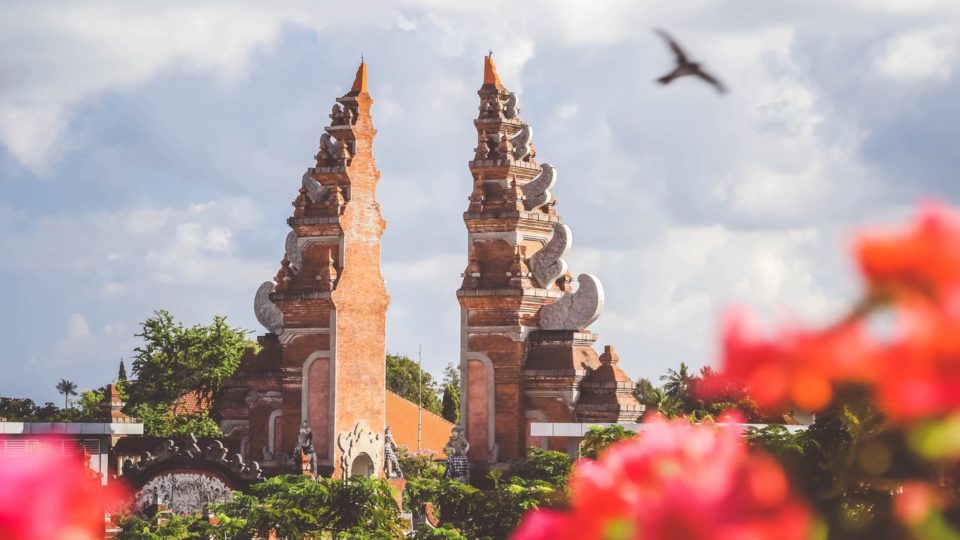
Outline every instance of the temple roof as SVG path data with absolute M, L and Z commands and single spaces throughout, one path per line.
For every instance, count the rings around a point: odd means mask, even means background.
M 489 55 L 485 56 L 484 63 L 484 75 L 483 86 L 492 85 L 502 89 L 502 84 L 496 70 L 496 66 L 492 60 L 492 51 Z
M 368 93 L 367 74 L 367 65 L 363 60 L 358 68 L 353 84 L 351 88 L 350 94 Z

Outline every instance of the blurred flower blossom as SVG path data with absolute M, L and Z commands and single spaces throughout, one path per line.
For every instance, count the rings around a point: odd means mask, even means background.
M 565 539 L 643 540 L 684 539 L 728 540 L 750 538 L 804 539 L 809 537 L 813 521 L 809 509 L 793 494 L 781 467 L 769 457 L 749 453 L 742 441 L 739 429 L 733 426 L 695 425 L 685 420 L 667 420 L 655 415 L 647 420 L 639 436 L 613 445 L 596 460 L 582 459 L 577 462 L 571 478 L 571 511 L 565 512 L 541 509 L 529 513 L 512 537 L 516 540 Z
M 22 455 L 0 457 L 0 538 L 7 540 L 83 540 L 103 538 L 105 509 L 115 507 L 123 498 L 118 488 L 101 486 L 99 479 L 82 461 L 79 456 L 68 456 L 56 451 L 60 446 L 59 441 L 47 440 L 38 449 Z

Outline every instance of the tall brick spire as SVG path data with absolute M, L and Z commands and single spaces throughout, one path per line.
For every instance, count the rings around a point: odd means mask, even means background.
M 485 57 L 478 118 L 474 120 L 478 135 L 474 158 L 469 163 L 474 185 L 464 217 L 468 233 L 468 262 L 457 294 L 461 307 L 461 358 L 463 414 L 473 462 L 504 462 L 523 455 L 527 442 L 527 423 L 531 420 L 561 422 L 574 420 L 577 385 L 588 369 L 600 366 L 598 356 L 591 346 L 596 337 L 586 329 L 602 309 L 602 289 L 595 277 L 585 274 L 579 277 L 580 287 L 572 293 L 572 277 L 563 258 L 573 242 L 571 232 L 557 213 L 551 190 L 557 180 L 557 170 L 547 163 L 537 164 L 532 127 L 520 118 L 519 96 L 503 87 L 490 54 Z
M 385 315 L 389 300 L 380 269 L 380 243 L 385 226 L 375 194 L 380 175 L 373 156 L 374 129 L 370 113 L 372 102 L 367 86 L 367 65 L 361 62 L 350 91 L 332 105 L 329 124 L 321 137 L 314 165 L 303 174 L 285 242 L 284 255 L 276 279 L 260 285 L 254 307 L 259 321 L 271 332 L 259 338 L 264 351 L 246 358 L 222 403 L 223 431 L 237 425 L 236 438 L 246 433 L 249 440 L 242 449 L 255 458 L 264 460 L 266 466 L 283 468 L 282 453 L 290 458 L 304 424 L 312 430 L 318 467 L 339 477 L 350 473 L 361 452 L 369 457 L 361 464 L 378 474 L 383 460 L 376 461 L 382 440 L 385 423 Z
M 352 85 L 350 94 L 368 93 L 367 80 L 367 67 L 364 61 L 362 61 L 357 71 L 353 85 Z
M 485 86 L 490 85 L 502 88 L 502 84 L 496 70 L 496 67 L 493 61 L 493 54 L 492 51 L 484 58 L 484 72 L 483 85 Z

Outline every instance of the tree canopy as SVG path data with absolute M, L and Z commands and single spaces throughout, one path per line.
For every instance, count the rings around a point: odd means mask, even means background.
M 422 407 L 439 415 L 442 411 L 441 401 L 437 383 L 431 374 L 421 370 L 417 362 L 404 355 L 388 354 L 386 356 L 386 385 L 389 390 L 415 403 L 421 402 L 421 387 L 418 383 L 418 374 L 422 383 Z
M 186 327 L 181 323 L 175 321 L 169 311 L 159 310 L 141 324 L 141 332 L 135 335 L 142 338 L 144 343 L 136 348 L 132 368 L 134 380 L 128 382 L 128 406 L 135 407 L 142 404 L 175 406 L 178 399 L 193 391 L 202 405 L 208 405 L 221 388 L 222 384 L 234 374 L 246 349 L 259 347 L 256 343 L 247 338 L 248 331 L 230 327 L 223 316 L 215 316 L 211 324 Z M 174 416 L 180 411 L 173 410 Z
M 143 339 L 143 344 L 137 347 L 132 365 L 133 380 L 128 381 L 125 386 L 128 412 L 144 420 L 146 434 L 157 436 L 170 436 L 191 433 L 197 436 L 219 435 L 219 430 L 205 411 L 188 413 L 182 410 L 185 396 L 190 395 L 201 408 L 206 408 L 218 394 L 222 386 L 236 371 L 247 348 L 259 348 L 256 343 L 247 338 L 248 331 L 230 327 L 223 316 L 215 316 L 211 324 L 186 327 L 175 320 L 168 311 L 160 310 L 141 324 L 141 332 L 135 335 Z

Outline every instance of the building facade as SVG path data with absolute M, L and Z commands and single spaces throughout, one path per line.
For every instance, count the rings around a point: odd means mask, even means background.
M 259 460 L 265 470 L 281 470 L 291 461 L 293 449 L 302 441 L 305 426 L 311 432 L 318 470 L 337 476 L 356 474 L 379 474 L 382 467 L 383 435 L 385 424 L 385 316 L 389 301 L 380 269 L 380 242 L 385 226 L 375 194 L 380 176 L 373 155 L 374 130 L 370 113 L 372 102 L 367 86 L 367 65 L 361 63 L 350 91 L 335 101 L 313 165 L 304 173 L 293 206 L 284 253 L 277 276 L 259 287 L 255 296 L 255 315 L 270 332 L 258 338 L 262 351 L 248 354 L 217 406 L 224 435 L 243 455 Z
M 643 409 L 632 395 L 632 382 L 609 361 L 603 364 L 593 345 L 598 337 L 588 329 L 603 309 L 603 289 L 598 279 L 590 274 L 579 274 L 575 291 L 572 276 L 564 257 L 572 245 L 572 232 L 557 211 L 552 190 L 557 180 L 557 167 L 537 161 L 532 126 L 521 119 L 519 97 L 502 85 L 491 55 L 485 58 L 478 117 L 474 121 L 478 137 L 474 157 L 469 163 L 473 184 L 464 218 L 468 240 L 468 261 L 457 296 L 461 307 L 461 330 L 462 416 L 470 445 L 470 459 L 476 463 L 501 464 L 524 455 L 527 446 L 537 445 L 570 452 L 563 440 L 532 437 L 529 427 L 532 422 L 574 423 L 581 417 L 600 423 L 636 421 Z M 612 398 L 594 395 L 612 390 Z M 619 374 L 621 380 L 605 380 Z M 588 387 L 580 387 L 588 376 Z

